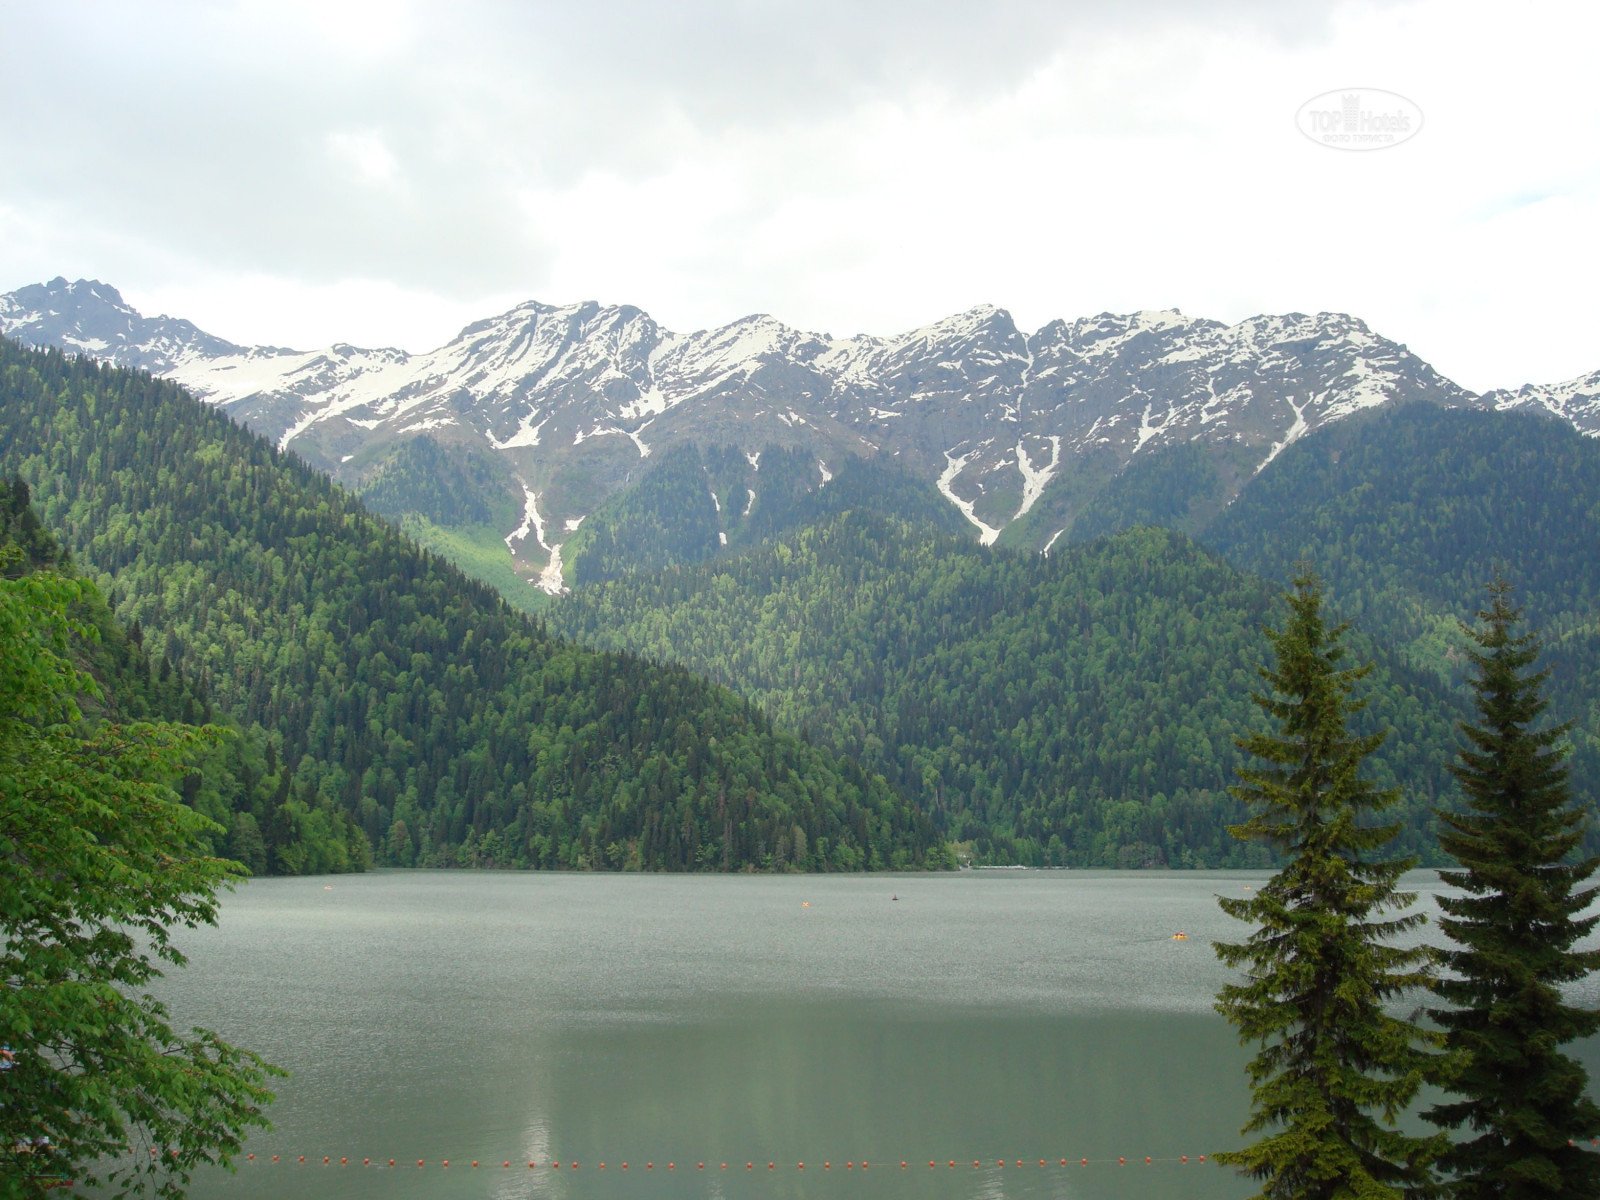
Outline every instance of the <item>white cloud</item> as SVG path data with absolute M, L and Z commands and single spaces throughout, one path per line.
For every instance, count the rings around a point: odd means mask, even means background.
M 399 182 L 399 163 L 380 132 L 372 130 L 331 132 L 325 136 L 325 145 L 329 156 L 336 165 L 345 169 L 358 181 L 387 189 Z
M 684 5 L 405 7 L 248 3 L 195 16 L 186 5 L 124 11 L 69 3 L 22 6 L 0 58 L 0 160 L 27 166 L 0 176 L 0 235 L 2 288 L 63 274 L 95 275 L 239 341 L 438 344 L 463 322 L 526 298 L 634 302 L 680 330 L 759 312 L 830 332 L 894 332 L 985 301 L 1009 307 L 1024 327 L 1098 311 L 1170 306 L 1231 321 L 1265 311 L 1350 310 L 1472 388 L 1565 378 L 1600 366 L 1592 283 L 1600 262 L 1600 99 L 1588 84 L 1600 18 L 1582 3 L 1526 4 L 1514 15 L 1477 0 L 1373 4 L 1069 5 L 1056 2 L 757 5 L 704 0 Z M 1335 154 L 1298 135 L 1294 112 L 1308 97 L 1347 86 L 1405 94 L 1427 114 L 1423 133 L 1391 151 Z

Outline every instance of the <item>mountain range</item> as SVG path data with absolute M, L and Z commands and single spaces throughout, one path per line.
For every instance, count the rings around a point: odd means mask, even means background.
M 1250 699 L 1279 588 L 1301 561 L 1316 565 L 1338 618 L 1351 619 L 1354 657 L 1373 663 L 1365 728 L 1388 735 L 1373 772 L 1401 790 L 1401 848 L 1436 862 L 1435 809 L 1455 802 L 1447 767 L 1470 703 L 1461 626 L 1496 573 L 1513 582 L 1547 648 L 1552 720 L 1569 719 L 1577 795 L 1600 779 L 1600 713 L 1589 685 L 1600 665 L 1600 441 L 1576 429 L 1583 387 L 1510 412 L 1410 368 L 1433 394 L 1383 395 L 1297 434 L 1213 436 L 1228 414 L 1198 423 L 1199 434 L 1079 454 L 989 546 L 937 476 L 904 450 L 823 457 L 797 422 L 789 443 L 742 443 L 714 424 L 654 443 L 621 483 L 587 475 L 582 458 L 558 465 L 573 496 L 586 488 L 585 521 L 561 542 L 570 591 L 529 621 L 370 514 L 373 507 L 469 551 L 518 543 L 512 467 L 465 423 L 433 426 L 376 446 L 348 490 L 292 452 L 299 439 L 248 433 L 218 408 L 142 371 L 0 339 L 0 474 L 25 484 L 39 520 L 101 588 L 168 709 L 215 711 L 242 731 L 237 762 L 207 773 L 195 800 L 224 821 L 228 851 L 260 868 L 305 872 L 364 862 L 679 869 L 832 869 L 970 861 L 1081 866 L 1267 865 L 1225 832 L 1243 816 L 1227 789 L 1239 766 L 1235 738 L 1262 718 Z M 506 566 L 503 597 L 539 595 Z
M 1225 505 L 1254 474 L 1306 434 L 1356 414 L 1411 400 L 1447 407 L 1546 411 L 1591 436 L 1600 434 L 1600 371 L 1569 382 L 1476 394 L 1454 384 L 1406 348 L 1342 313 L 1259 316 L 1231 325 L 1166 310 L 1059 320 L 1024 334 L 1005 310 L 984 305 L 900 335 L 842 337 L 801 331 L 761 314 L 716 329 L 677 334 L 631 306 L 525 304 L 468 326 L 444 346 L 423 354 L 339 344 L 317 351 L 240 346 L 208 334 L 187 320 L 138 314 L 109 284 L 60 278 L 0 296 L 0 332 L 27 344 L 75 351 L 171 379 L 347 486 L 482 577 L 494 578 L 495 559 L 552 593 L 564 586 L 563 548 L 584 520 L 639 482 L 665 451 L 686 444 L 734 449 L 748 465 L 743 506 L 715 502 L 731 524 L 759 500 L 762 454 L 778 448 L 807 462 L 808 487 L 825 485 L 850 457 L 883 457 L 938 488 L 979 541 L 1044 550 L 1063 538 L 1129 468 L 1175 447 L 1197 447 L 1215 483 L 1216 503 Z

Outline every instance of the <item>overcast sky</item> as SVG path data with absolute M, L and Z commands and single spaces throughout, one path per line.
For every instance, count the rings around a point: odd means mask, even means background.
M 759 311 L 814 332 L 894 334 L 984 302 L 1008 308 L 1025 331 L 1055 318 L 1168 307 L 1231 322 L 1263 312 L 1348 310 L 1471 389 L 1559 381 L 1600 368 L 1600 4 L 1570 3 L 1288 3 L 1283 0 L 923 3 L 895 0 L 430 3 L 268 0 L 230 4 L 0 0 L 0 292 L 60 275 L 104 279 L 144 312 L 179 315 L 234 341 L 314 348 L 337 340 L 429 350 L 469 322 L 527 299 L 637 304 L 677 331 L 708 327 Z M 1332 149 L 1305 135 L 1307 100 L 1353 93 L 1418 115 L 1408 141 L 1365 153 Z

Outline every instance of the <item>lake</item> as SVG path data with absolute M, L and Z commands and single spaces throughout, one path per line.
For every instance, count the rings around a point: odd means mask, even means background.
M 197 1200 L 341 1197 L 1041 1197 L 1225 1200 L 1250 1194 L 1249 1183 L 1199 1156 L 1237 1145 L 1248 1105 L 1243 1049 L 1210 1004 L 1226 975 L 1210 944 L 1245 934 L 1215 903 L 1261 882 L 1263 873 L 971 871 L 953 875 L 732 877 L 423 872 L 251 881 L 225 899 L 220 926 L 183 935 L 192 963 L 164 986 L 176 1017 L 258 1050 L 292 1072 L 271 1112 L 276 1129 L 249 1142 L 257 1161 L 197 1178 Z M 1430 907 L 1437 879 L 1420 873 L 1408 881 Z

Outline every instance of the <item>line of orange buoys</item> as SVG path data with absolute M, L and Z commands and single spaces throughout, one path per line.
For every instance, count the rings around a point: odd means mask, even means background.
M 1126 1166 L 1131 1162 L 1145 1165 L 1207 1163 L 1208 1155 L 1201 1154 L 1193 1156 L 1098 1157 L 1018 1159 L 999 1158 L 992 1160 L 977 1158 L 970 1160 L 971 1169 L 981 1169 L 991 1166 L 997 1169 L 1022 1168 L 1036 1164 L 1037 1168 L 1102 1165 Z M 312 1165 L 348 1167 L 355 1161 L 347 1155 L 337 1158 L 327 1155 L 319 1157 L 270 1155 L 265 1157 L 250 1153 L 244 1156 L 244 1162 L 268 1165 Z M 361 1167 L 426 1169 L 431 1164 L 443 1169 L 452 1167 L 452 1159 L 440 1159 L 433 1163 L 426 1159 L 406 1160 L 363 1158 L 358 1161 Z M 746 1171 L 790 1169 L 772 1160 L 761 1163 L 756 1160 L 748 1160 L 742 1163 L 695 1161 L 692 1169 L 697 1171 L 742 1169 Z M 526 1169 L 579 1170 L 583 1168 L 582 1160 L 526 1160 Z M 626 1159 L 611 1165 L 622 1172 L 637 1169 L 653 1171 L 658 1169 L 658 1163 L 650 1159 L 640 1167 Z M 966 1166 L 967 1159 L 930 1160 L 926 1164 L 929 1169 L 953 1169 Z M 871 1161 L 848 1159 L 841 1164 L 844 1170 L 869 1170 Z M 903 1159 L 880 1164 L 908 1171 L 915 1165 L 910 1160 Z M 455 1159 L 457 1167 L 480 1168 L 484 1163 L 475 1159 L 465 1163 Z M 676 1159 L 660 1164 L 659 1169 L 675 1171 L 680 1168 Z M 820 1169 L 832 1171 L 837 1166 L 832 1160 L 821 1160 Z M 608 1161 L 602 1160 L 592 1164 L 595 1170 L 608 1170 Z M 514 1160 L 504 1159 L 498 1164 L 500 1169 L 512 1169 Z M 805 1170 L 808 1164 L 803 1160 L 794 1163 L 793 1170 Z M 691 1169 L 686 1160 L 683 1169 Z M 523 1160 L 518 1159 L 516 1165 L 521 1166 Z
M 1185 1165 L 1207 1163 L 1208 1155 L 1195 1155 L 1127 1157 L 1101 1157 L 1014 1159 L 997 1158 L 992 1161 L 993 1169 L 1022 1168 L 1035 1164 L 1039 1168 L 1102 1165 L 1128 1166 L 1130 1162 L 1146 1165 L 1167 1164 Z M 308 1165 L 307 1156 L 258 1155 L 252 1152 L 242 1157 L 246 1163 Z M 558 1158 L 545 1161 L 526 1160 L 526 1169 L 582 1170 L 581 1160 L 572 1160 L 564 1164 Z M 402 1161 L 392 1158 L 376 1160 L 365 1157 L 360 1160 L 361 1167 L 410 1168 L 411 1160 Z M 930 1159 L 927 1163 L 928 1169 L 955 1169 L 966 1166 L 966 1160 L 949 1159 L 942 1162 Z M 346 1155 L 336 1159 L 324 1154 L 319 1165 L 347 1167 L 354 1161 Z M 844 1161 L 843 1170 L 870 1169 L 869 1160 L 853 1160 Z M 971 1160 L 971 1169 L 983 1169 L 991 1165 L 989 1160 L 976 1158 Z M 760 1166 L 756 1160 L 747 1160 L 741 1165 L 744 1171 L 756 1171 Z M 721 1160 L 714 1168 L 725 1172 L 740 1165 Z M 634 1169 L 629 1159 L 616 1163 L 616 1169 L 627 1171 Z M 679 1168 L 676 1159 L 663 1163 L 663 1169 L 674 1172 Z M 775 1171 L 781 1169 L 775 1159 L 764 1163 L 764 1170 Z M 708 1161 L 694 1162 L 694 1169 L 701 1172 L 710 1169 Z M 897 1162 L 898 1169 L 909 1170 L 914 1165 L 908 1160 L 902 1159 Z M 655 1171 L 658 1165 L 653 1159 L 642 1164 L 645 1171 Z M 832 1160 L 822 1160 L 820 1169 L 831 1171 L 835 1166 Z M 441 1159 L 436 1165 L 441 1168 L 451 1168 L 451 1159 Z M 500 1169 L 512 1169 L 513 1160 L 502 1159 Z M 603 1160 L 594 1164 L 597 1170 L 608 1170 L 608 1162 Z M 428 1160 L 418 1158 L 414 1168 L 427 1168 Z M 806 1162 L 802 1160 L 794 1164 L 795 1170 L 806 1170 Z M 480 1168 L 480 1160 L 473 1159 L 468 1165 L 472 1168 Z M 1590 1145 L 1600 1147 L 1600 1138 L 1592 1138 Z M 153 1157 L 159 1153 L 154 1147 L 149 1152 Z M 318 1161 L 314 1156 L 308 1163 L 314 1166 Z

